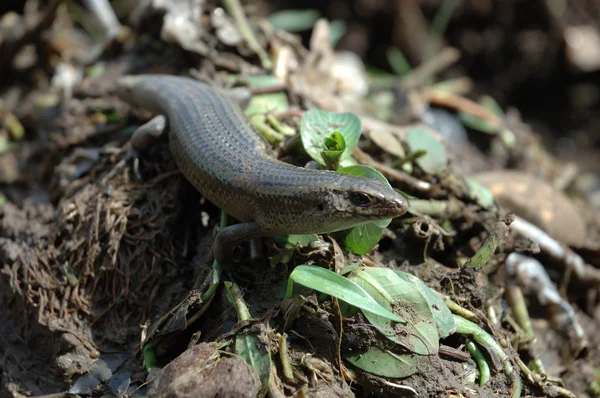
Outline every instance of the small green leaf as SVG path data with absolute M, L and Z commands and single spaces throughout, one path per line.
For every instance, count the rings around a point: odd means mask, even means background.
M 297 235 L 277 236 L 272 238 L 277 245 L 283 249 L 269 259 L 271 267 L 275 267 L 279 264 L 287 264 L 292 258 L 294 249 L 298 246 L 306 246 L 315 241 L 319 241 L 319 237 L 315 234 L 307 234 L 305 235 Z
M 488 95 L 483 95 L 480 99 L 479 103 L 485 108 L 497 116 L 501 118 L 505 117 L 504 116 L 504 113 L 502 109 L 499 104 L 498 104 L 494 98 Z
M 387 52 L 387 59 L 392 69 L 397 76 L 402 76 L 406 74 L 411 71 L 411 67 L 408 61 L 402 52 L 402 51 L 394 47 L 390 47 Z
M 106 117 L 108 122 L 116 123 L 117 122 L 120 120 L 119 115 L 116 111 L 109 111 L 111 112 L 106 112 Z
M 324 141 L 324 150 L 335 152 L 343 152 L 346 146 L 345 144 L 345 140 L 342 134 L 337 131 L 335 131 L 328 137 Z
M 268 342 L 264 342 L 258 335 L 250 333 L 236 334 L 235 343 L 235 352 L 247 362 L 258 374 L 262 384 L 262 389 L 267 389 L 270 379 L 272 366 Z M 243 294 L 237 285 L 225 280 L 224 285 L 229 302 L 234 306 L 239 321 L 247 320 L 251 318 L 251 313 L 243 298 Z
M 461 111 L 457 113 L 459 118 L 464 125 L 474 130 L 489 134 L 494 135 L 500 132 L 499 128 L 480 118 L 474 115 Z M 497 102 L 490 96 L 482 96 L 479 100 L 479 104 L 501 119 L 504 119 L 504 112 Z
M 143 351 L 143 363 L 147 371 L 149 372 L 156 366 L 157 360 L 156 355 L 156 351 L 155 351 L 158 341 L 156 340 L 144 345 Z
M 311 158 L 322 166 L 326 166 L 321 153 L 322 153 L 325 139 L 329 137 L 335 132 L 339 132 L 344 138 L 346 146 L 340 158 L 342 160 L 351 156 L 352 152 L 357 145 L 361 132 L 361 123 L 359 118 L 355 115 L 351 113 L 332 113 L 316 109 L 310 109 L 304 113 L 301 122 L 301 128 L 300 132 L 303 145 L 306 151 Z
M 319 267 L 307 265 L 298 265 L 289 276 L 287 296 L 288 298 L 292 296 L 293 283 L 297 283 L 317 291 L 333 296 L 362 310 L 396 322 L 405 322 L 402 318 L 380 305 L 367 293 L 358 285 L 354 282 L 329 270 Z
M 272 367 L 269 347 L 267 343 L 263 342 L 257 335 L 251 334 L 238 334 L 235 339 L 235 352 L 241 357 L 257 372 L 262 384 L 262 389 L 266 389 L 269 385 Z
M 344 355 L 344 359 L 366 372 L 383 377 L 394 378 L 405 378 L 417 372 L 417 358 L 413 355 L 401 354 L 403 355 L 396 354 L 388 350 L 383 350 L 376 347 L 370 347 L 368 351 L 356 354 L 353 353 Z
M 382 235 L 382 228 L 374 223 L 369 223 L 367 224 L 362 224 L 352 228 L 346 237 L 344 242 L 346 250 L 358 255 L 364 255 L 370 251 L 379 241 Z
M 278 11 L 271 14 L 268 17 L 269 22 L 276 28 L 288 31 L 289 32 L 300 32 L 306 30 L 311 29 L 320 16 L 319 11 L 314 9 L 285 9 L 287 10 Z
M 345 140 L 342 134 L 336 131 L 329 136 L 324 139 L 323 144 L 323 150 L 321 154 L 326 166 L 330 170 L 335 170 L 338 168 L 339 162 L 344 151 L 346 147 Z
M 359 163 L 352 157 L 346 157 L 342 159 L 341 160 L 339 166 L 340 167 L 346 167 L 359 165 Z M 339 170 L 339 168 L 335 170 Z
M 442 143 L 439 141 L 429 129 L 423 126 L 418 126 L 411 128 L 406 140 L 411 152 L 425 151 L 425 155 L 418 157 L 415 161 L 424 172 L 431 174 L 439 174 L 446 170 L 448 160 L 446 150 Z
M 498 133 L 498 128 L 490 124 L 485 120 L 471 114 L 467 113 L 463 111 L 459 111 L 457 114 L 462 123 L 467 127 L 487 134 L 494 135 Z
M 294 128 L 277 120 L 273 114 L 269 114 L 265 115 L 265 117 L 266 121 L 279 133 L 280 133 L 285 136 L 291 137 L 291 136 L 295 135 L 296 131 Z
M 4 115 L 4 123 L 14 140 L 18 141 L 23 139 L 25 135 L 25 128 L 16 116 L 13 113 L 9 112 Z
M 293 255 L 294 254 L 290 251 L 286 251 L 284 250 L 270 257 L 269 258 L 269 264 L 271 268 L 274 268 L 278 266 L 276 265 L 283 264 L 288 264 L 291 259 L 292 259 Z
M 487 188 L 475 180 L 469 177 L 465 177 L 469 190 L 469 194 L 479 205 L 485 209 L 490 210 L 496 208 L 494 196 L 491 191 Z
M 58 106 L 60 103 L 60 99 L 58 95 L 53 93 L 46 94 L 41 94 L 33 98 L 34 108 L 37 110 L 44 110 Z
M 267 123 L 267 119 L 264 114 L 258 113 L 250 116 L 250 121 L 255 130 L 267 140 L 270 144 L 275 146 L 282 142 L 285 138 L 283 135 L 274 129 Z
M 452 314 L 440 297 L 421 280 L 415 276 L 398 270 L 395 270 L 396 275 L 400 278 L 411 284 L 418 290 L 427 302 L 437 327 L 440 338 L 446 338 L 455 332 L 456 328 L 455 322 Z
M 384 319 L 377 315 L 364 312 L 367 319 L 374 325 L 378 327 L 378 331 L 391 340 L 419 355 L 431 355 L 437 353 L 439 346 L 439 335 L 428 303 L 415 284 L 402 279 L 392 269 L 372 267 L 374 268 L 364 268 L 353 275 L 352 279 L 360 286 L 384 308 L 389 309 L 396 308 L 407 322 L 406 326 L 394 325 L 388 320 Z
M 106 66 L 104 64 L 100 63 L 95 63 L 90 67 L 86 69 L 86 74 L 88 78 L 92 79 L 96 79 L 100 77 L 104 74 L 106 70 Z
M 276 243 L 278 245 L 282 247 L 289 248 L 294 248 L 298 245 L 302 246 L 306 246 L 311 243 L 319 240 L 318 235 L 314 234 L 290 234 L 292 235 L 281 236 L 277 236 L 272 238 Z

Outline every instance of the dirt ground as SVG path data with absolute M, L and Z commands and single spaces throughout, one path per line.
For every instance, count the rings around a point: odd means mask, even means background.
M 0 397 L 124 396 L 179 397 L 313 396 L 424 397 L 600 397 L 600 135 L 600 50 L 600 5 L 592 1 L 365 1 L 231 1 L 114 1 L 102 24 L 93 17 L 102 13 L 85 2 L 14 0 L 0 4 Z M 270 236 L 255 250 L 245 243 L 236 248 L 221 280 L 234 282 L 236 289 L 216 284 L 211 248 L 220 223 L 220 209 L 202 197 L 178 170 L 165 138 L 134 161 L 127 158 L 129 137 L 151 114 L 120 99 L 114 90 L 119 76 L 142 73 L 185 75 L 225 88 L 244 87 L 255 97 L 286 95 L 286 108 L 266 112 L 295 133 L 271 143 L 279 159 L 302 167 L 311 160 L 298 142 L 302 114 L 309 108 L 355 113 L 361 118 L 363 134 L 352 156 L 379 171 L 410 199 L 411 210 L 384 229 L 378 245 L 363 256 L 347 252 L 342 233 L 326 234 L 310 244 L 285 246 Z M 285 297 L 288 275 L 302 263 L 341 271 L 345 266 L 384 267 L 414 275 L 440 295 L 452 311 L 483 328 L 506 355 L 504 362 L 488 346 L 483 355 L 492 368 L 489 382 L 479 386 L 479 370 L 467 347 L 472 340 L 468 333 L 454 333 L 440 340 L 437 354 L 414 356 L 416 369 L 409 377 L 393 378 L 366 372 L 345 359 L 374 347 L 394 355 L 411 355 L 384 338 L 361 311 L 348 316 L 344 304 L 309 290 L 291 299 Z M 433 171 L 424 150 L 415 149 L 410 132 L 424 126 L 443 142 L 441 171 Z M 275 28 L 264 19 L 277 11 L 297 8 L 314 9 L 321 20 L 302 14 L 284 22 L 294 33 Z M 239 353 L 241 341 L 269 359 L 265 373 Z M 544 265 L 542 271 L 511 262 L 517 252 Z M 540 226 L 549 236 L 516 227 L 514 216 Z M 242 321 L 230 295 L 243 299 L 250 315 Z M 257 86 L 253 77 L 277 76 L 270 86 Z M 257 41 L 246 37 L 240 14 L 245 18 Z M 485 192 L 494 193 L 498 207 L 485 201 Z M 471 266 L 481 255 L 487 259 L 479 266 Z M 496 242 L 490 253 L 483 254 L 489 242 Z

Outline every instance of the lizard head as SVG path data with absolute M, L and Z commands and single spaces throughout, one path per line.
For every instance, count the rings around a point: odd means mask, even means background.
M 405 198 L 389 186 L 378 180 L 371 178 L 344 176 L 347 177 L 340 180 L 339 186 L 334 188 L 329 195 L 326 195 L 325 201 L 327 209 L 331 215 L 337 214 L 339 217 L 365 221 L 397 217 L 402 215 L 408 210 L 408 203 Z
M 253 189 L 260 205 L 256 207 L 254 218 L 258 223 L 274 234 L 329 233 L 351 228 L 364 223 L 398 217 L 406 213 L 409 206 L 405 198 L 388 185 L 376 179 L 349 175 L 331 171 L 305 169 L 277 163 L 283 168 L 270 176 L 274 180 Z
M 321 229 L 321 233 L 337 231 L 350 228 L 363 223 L 397 217 L 405 214 L 409 206 L 407 200 L 390 186 L 374 178 L 359 177 L 331 172 L 327 177 L 334 177 L 326 181 L 321 181 L 318 188 L 313 187 L 309 189 L 313 200 L 312 217 L 322 227 L 312 229 Z

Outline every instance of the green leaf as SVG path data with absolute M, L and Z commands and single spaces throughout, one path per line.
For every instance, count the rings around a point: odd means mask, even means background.
M 341 167 L 347 167 L 359 165 L 359 163 L 352 157 L 348 157 L 341 159 L 339 166 Z M 339 169 L 339 168 L 335 170 L 338 171 Z
M 458 116 L 462 123 L 466 126 L 474 130 L 489 134 L 494 135 L 500 132 L 499 128 L 476 116 L 459 110 Z M 482 96 L 479 100 L 479 104 L 501 119 L 504 118 L 504 112 L 497 102 L 491 96 Z
M 96 63 L 91 66 L 87 68 L 85 72 L 87 77 L 91 79 L 95 79 L 100 77 L 104 74 L 106 70 L 106 66 L 104 64 L 100 63 Z
M 367 224 L 362 224 L 352 228 L 344 240 L 345 248 L 349 251 L 358 255 L 364 255 L 370 251 L 379 241 L 382 235 L 382 228 L 374 223 L 369 223 Z
M 357 145 L 361 132 L 361 123 L 359 118 L 355 115 L 351 113 L 332 113 L 316 109 L 310 109 L 304 113 L 301 122 L 301 128 L 300 132 L 303 145 L 306 151 L 311 158 L 322 166 L 327 166 L 321 154 L 324 145 L 325 139 L 329 137 L 335 132 L 339 132 L 344 138 L 346 144 L 346 148 L 340 158 L 342 160 L 351 156 L 352 152 Z
M 271 14 L 268 17 L 269 22 L 276 28 L 288 31 L 289 32 L 300 32 L 306 30 L 311 29 L 320 16 L 319 11 L 314 9 L 288 9 L 286 10 L 278 11 Z
M 297 283 L 312 289 L 335 297 L 364 311 L 370 312 L 386 319 L 392 320 L 396 322 L 405 322 L 402 318 L 380 305 L 356 283 L 329 270 L 319 267 L 307 265 L 301 265 L 296 267 L 289 277 L 288 285 L 287 298 L 291 297 L 292 293 L 293 283 Z
M 253 95 L 245 109 L 244 112 L 246 116 L 250 116 L 258 114 L 264 114 L 274 112 L 284 112 L 288 110 L 289 106 L 288 98 L 286 92 L 279 92 L 277 93 L 270 93 Z M 248 76 L 248 83 L 251 88 L 263 88 L 278 85 L 280 84 L 277 78 L 272 75 L 260 75 L 258 76 Z
M 47 94 L 41 94 L 37 96 L 33 99 L 34 107 L 37 110 L 41 110 L 41 111 L 58 106 L 60 103 L 60 99 L 58 95 L 53 93 Z
M 456 328 L 453 315 L 439 296 L 432 290 L 421 280 L 415 276 L 395 269 L 395 272 L 398 277 L 411 284 L 418 290 L 427 302 L 432 314 L 433 318 L 436 323 L 437 328 L 440 338 L 446 338 L 455 332 Z
M 446 170 L 447 164 L 448 162 L 446 150 L 442 143 L 436 139 L 435 135 L 427 128 L 423 126 L 419 126 L 411 128 L 406 140 L 411 152 L 424 151 L 426 154 L 414 160 L 424 172 L 435 175 L 439 174 Z
M 4 116 L 4 123 L 11 135 L 14 140 L 18 141 L 23 139 L 25 135 L 25 128 L 16 116 L 12 112 L 7 112 Z
M 235 342 L 235 352 L 247 362 L 258 374 L 262 384 L 262 389 L 265 391 L 269 384 L 272 366 L 271 362 L 270 351 L 268 343 L 261 340 L 258 335 L 250 333 L 246 333 L 236 335 Z M 247 320 L 251 318 L 251 314 L 243 298 L 243 294 L 237 285 L 225 280 L 224 285 L 229 302 L 234 306 L 239 321 Z
M 439 346 L 439 335 L 428 303 L 415 284 L 402 279 L 392 269 L 372 267 L 374 268 L 364 268 L 351 278 L 383 307 L 390 310 L 395 308 L 407 322 L 406 326 L 394 325 L 388 320 L 377 315 L 364 312 L 367 319 L 378 328 L 377 330 L 390 340 L 402 346 L 419 355 L 431 355 L 437 353 Z
M 290 234 L 292 235 L 281 236 L 277 236 L 272 238 L 278 246 L 288 248 L 295 248 L 297 245 L 302 246 L 306 246 L 311 243 L 319 240 L 318 235 L 314 234 Z
M 158 340 L 154 340 L 144 346 L 143 351 L 143 363 L 147 371 L 149 372 L 155 367 L 157 362 L 156 355 L 156 347 L 158 344 Z
M 268 387 L 270 379 L 272 366 L 271 362 L 270 351 L 268 344 L 262 341 L 257 335 L 251 334 L 237 334 L 235 341 L 235 352 L 241 357 L 257 372 L 262 384 L 262 389 L 266 389 Z
M 501 118 L 504 118 L 504 113 L 502 109 L 498 103 L 496 102 L 494 98 L 488 95 L 483 95 L 480 99 L 479 103 L 485 108 L 497 116 Z
M 303 235 L 297 235 L 277 236 L 272 238 L 275 243 L 280 247 L 285 248 L 280 251 L 269 259 L 270 265 L 271 267 L 275 267 L 279 264 L 287 264 L 292 258 L 294 249 L 298 246 L 306 246 L 315 241 L 319 241 L 319 237 L 315 234 L 307 234 Z
M 397 76 L 402 76 L 406 74 L 411 71 L 411 67 L 408 61 L 402 52 L 402 51 L 394 47 L 390 47 L 387 52 L 387 59 L 392 69 Z
M 339 132 L 335 131 L 328 137 L 324 141 L 324 150 L 335 152 L 343 152 L 346 146 L 344 137 Z
M 477 181 L 471 178 L 465 177 L 469 190 L 469 195 L 482 207 L 489 210 L 494 209 L 496 206 L 494 197 L 491 191 L 486 187 L 481 184 Z
M 336 131 L 329 136 L 324 139 L 323 144 L 323 150 L 321 154 L 326 166 L 330 170 L 335 170 L 338 168 L 339 162 L 344 151 L 346 147 L 345 140 L 342 134 Z
M 288 264 L 292 258 L 294 254 L 290 251 L 282 251 L 270 257 L 269 258 L 269 263 L 271 268 L 274 268 L 278 266 L 276 265 L 283 264 Z
M 267 123 L 267 119 L 265 115 L 261 113 L 258 113 L 250 116 L 250 121 L 255 130 L 267 140 L 270 144 L 275 146 L 281 143 L 285 139 L 284 135 L 280 133 L 273 128 Z
M 405 378 L 417 372 L 417 358 L 413 355 L 409 355 L 405 354 L 399 355 L 387 350 L 383 350 L 376 347 L 370 347 L 368 351 L 356 354 L 345 354 L 344 359 L 363 371 L 383 377 L 394 378 Z
M 336 171 L 342 173 L 362 177 L 375 178 L 379 180 L 391 188 L 391 185 L 384 175 L 370 166 L 358 165 L 352 165 L 336 169 Z M 381 228 L 385 228 L 389 225 L 392 220 L 391 218 L 372 222 Z
M 498 133 L 498 128 L 490 124 L 485 120 L 471 114 L 462 111 L 457 112 L 458 117 L 465 126 L 477 131 L 479 131 L 487 134 L 494 135 Z

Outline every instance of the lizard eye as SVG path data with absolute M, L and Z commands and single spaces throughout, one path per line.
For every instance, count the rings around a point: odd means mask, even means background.
M 363 207 L 367 206 L 371 203 L 371 198 L 366 194 L 358 192 L 351 192 L 349 195 L 349 199 L 352 204 L 356 206 Z

